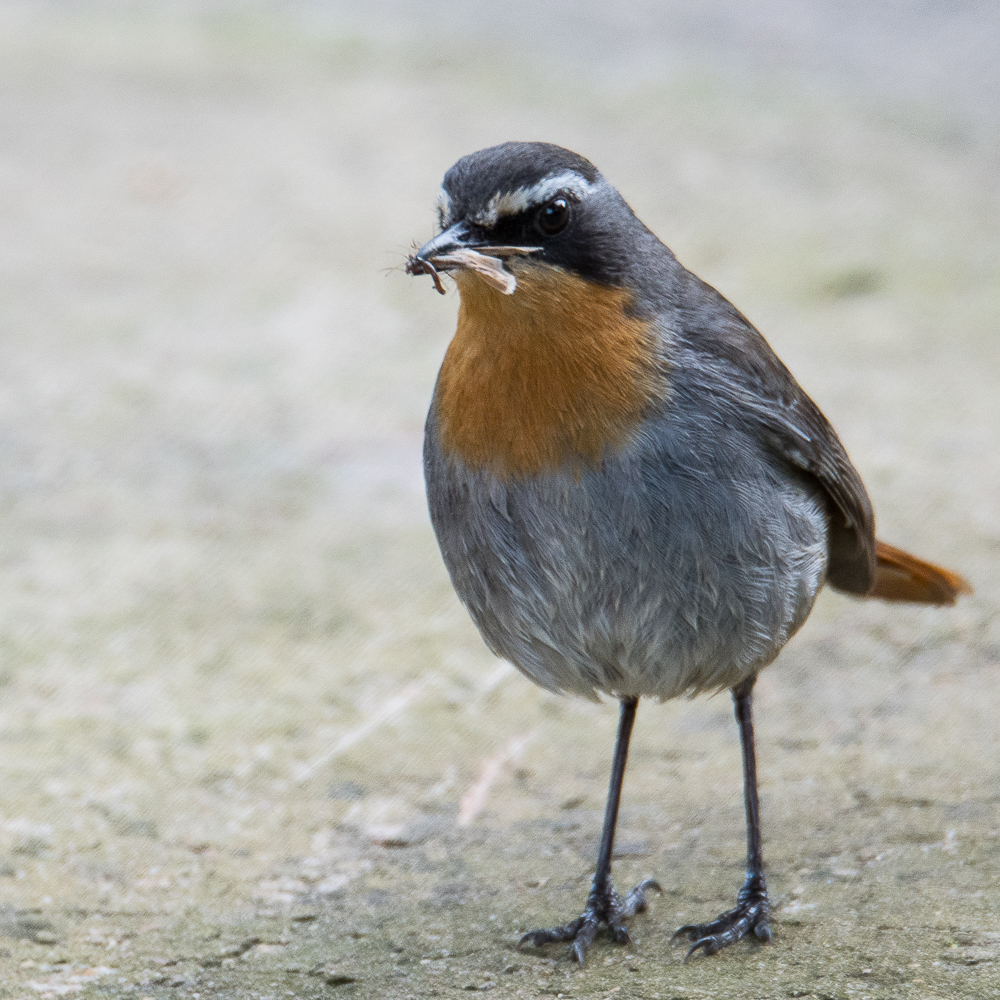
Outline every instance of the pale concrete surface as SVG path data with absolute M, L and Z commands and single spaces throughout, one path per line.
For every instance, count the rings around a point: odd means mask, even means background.
M 0 10 L 0 496 L 0 934 L 0 997 L 421 997 L 490 989 L 495 997 L 983 997 L 1000 994 L 1000 623 L 1000 458 L 1000 265 L 995 6 L 968 4 L 867 19 L 861 6 L 769 4 L 758 22 L 722 0 L 704 8 L 624 4 L 602 8 L 391 5 L 377 24 L 360 6 L 4 5 Z M 641 707 L 624 793 L 618 884 L 655 874 L 664 886 L 625 950 L 601 940 L 582 971 L 560 949 L 516 953 L 520 932 L 579 913 L 597 844 L 616 710 L 543 694 L 489 656 L 450 590 L 425 515 L 419 461 L 421 421 L 457 305 L 399 270 L 410 241 L 428 237 L 439 176 L 460 154 L 510 137 L 549 138 L 591 156 L 684 262 L 717 285 L 757 323 L 838 427 L 874 496 L 883 537 L 967 573 L 978 594 L 952 611 L 905 609 L 824 596 L 804 631 L 760 681 L 757 705 L 766 860 L 777 911 L 775 946 L 744 945 L 685 966 L 667 940 L 675 926 L 730 906 L 742 876 L 743 835 L 737 738 L 727 698 Z

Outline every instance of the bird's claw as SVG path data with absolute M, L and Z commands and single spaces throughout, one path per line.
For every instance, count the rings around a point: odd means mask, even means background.
M 685 963 L 699 948 L 707 956 L 713 955 L 722 949 L 740 940 L 752 930 L 755 936 L 764 943 L 770 943 L 773 937 L 769 921 L 770 910 L 765 882 L 762 876 L 752 876 L 740 891 L 736 908 L 723 913 L 713 921 L 702 924 L 688 924 L 679 928 L 671 938 L 672 942 L 679 938 L 685 938 L 692 943 L 684 958 Z
M 645 912 L 648 907 L 646 892 L 650 890 L 663 891 L 655 879 L 647 879 L 632 889 L 622 899 L 611 885 L 600 891 L 596 886 L 592 888 L 583 914 L 567 924 L 549 929 L 539 929 L 527 933 L 519 940 L 518 949 L 528 944 L 537 948 L 550 943 L 572 941 L 571 952 L 579 964 L 584 964 L 586 953 L 592 944 L 602 923 L 606 924 L 613 940 L 619 944 L 628 944 L 631 940 L 624 921 L 638 913 Z

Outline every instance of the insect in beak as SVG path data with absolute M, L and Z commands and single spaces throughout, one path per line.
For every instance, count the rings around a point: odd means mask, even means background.
M 407 257 L 406 272 L 413 275 L 430 274 L 439 293 L 444 295 L 445 291 L 438 272 L 459 269 L 473 271 L 488 284 L 503 294 L 510 295 L 514 293 L 517 283 L 515 275 L 504 268 L 504 260 L 511 257 L 531 255 L 541 248 L 509 246 L 490 246 L 464 247 L 459 245 L 445 253 L 424 256 L 424 251 L 432 246 L 434 242 Z

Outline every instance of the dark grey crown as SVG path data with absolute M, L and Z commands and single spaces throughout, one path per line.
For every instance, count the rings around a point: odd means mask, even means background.
M 449 202 L 451 221 L 481 213 L 495 196 L 533 188 L 547 178 L 565 174 L 576 174 L 588 185 L 596 184 L 602 178 L 596 167 L 584 157 L 555 144 L 536 142 L 507 142 L 468 155 L 457 161 L 445 174 L 442 188 Z

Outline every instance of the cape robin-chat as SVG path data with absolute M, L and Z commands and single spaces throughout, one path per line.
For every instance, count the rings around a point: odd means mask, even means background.
M 457 328 L 440 369 L 426 425 L 424 463 L 430 515 L 453 585 L 489 647 L 547 690 L 619 699 L 620 719 L 596 871 L 584 912 L 564 926 L 530 932 L 521 944 L 569 941 L 579 962 L 604 923 L 617 943 L 629 941 L 625 920 L 645 908 L 651 879 L 619 897 L 610 880 L 613 841 L 630 734 L 640 696 L 662 699 L 730 688 L 742 743 L 747 834 L 747 876 L 734 908 L 707 923 L 684 926 L 676 933 L 709 955 L 751 933 L 770 941 L 769 908 L 762 859 L 751 701 L 755 679 L 803 624 L 823 584 L 859 597 L 948 605 L 970 587 L 961 577 L 876 540 L 872 508 L 863 483 L 831 425 L 748 320 L 717 291 L 684 268 L 588 160 L 555 144 L 510 142 L 462 157 L 445 175 L 438 205 L 440 233 L 408 259 L 411 274 L 452 275 L 461 294 Z

